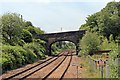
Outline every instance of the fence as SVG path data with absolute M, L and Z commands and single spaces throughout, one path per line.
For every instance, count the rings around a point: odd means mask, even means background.
M 117 70 L 118 73 L 118 76 L 114 77 L 117 78 L 115 77 L 120 77 L 120 73 L 119 69 L 120 71 L 120 66 L 119 61 L 120 63 L 120 58 L 111 59 L 105 60 L 100 59 L 100 60 L 93 59 L 92 57 L 88 56 L 90 66 L 91 66 L 93 71 L 99 74 L 99 78 L 111 78 L 111 76 L 109 76 L 113 73 L 110 72 L 111 68 L 110 64 L 113 63 L 114 65 L 112 66 L 117 66 L 118 70 L 117 68 L 118 72 Z M 113 78 L 113 77 L 112 76 L 112 78 Z

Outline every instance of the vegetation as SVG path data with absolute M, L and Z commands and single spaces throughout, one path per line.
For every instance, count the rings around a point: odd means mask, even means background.
M 25 21 L 21 15 L 16 13 L 7 13 L 1 16 L 0 17 L 0 29 L 2 33 L 1 32 L 0 39 L 0 43 L 2 43 L 2 45 L 0 45 L 1 48 L 2 46 L 2 52 L 0 55 L 0 64 L 2 64 L 3 70 L 3 72 L 23 66 L 29 63 L 32 63 L 38 60 L 46 57 L 45 49 L 45 45 L 46 45 L 45 41 L 39 39 L 35 39 L 36 35 L 39 34 L 44 34 L 44 30 L 43 32 L 40 28 L 33 26 L 33 24 L 29 21 Z M 109 54 L 110 57 L 108 65 L 110 66 L 110 77 L 113 78 L 117 78 L 118 76 L 118 67 L 117 60 L 119 55 L 120 57 L 120 52 L 118 42 L 120 42 L 120 2 L 111 2 L 107 4 L 107 6 L 100 11 L 94 14 L 88 16 L 85 24 L 81 25 L 80 29 L 83 29 L 88 31 L 83 37 L 81 41 L 80 40 L 80 45 L 81 51 L 79 52 L 83 55 L 93 55 L 94 51 L 101 50 L 111 50 L 111 52 Z M 75 49 L 74 45 L 72 43 L 64 42 L 56 42 L 51 46 L 53 55 L 54 54 L 58 53 L 62 50 L 69 49 Z
M 0 64 L 2 64 L 3 71 L 2 71 L 3 73 L 9 70 L 10 70 L 23 66 L 27 64 L 32 63 L 38 60 L 46 57 L 46 50 L 45 52 L 46 45 L 45 41 L 38 39 L 35 38 L 37 34 L 44 34 L 44 30 L 43 32 L 40 28 L 33 26 L 33 24 L 29 21 L 24 21 L 22 15 L 15 13 L 6 13 L 0 17 L 0 29 L 2 30 L 2 34 L 0 36 L 1 41 L 0 42 L 2 43 L 1 48 L 2 46 L 2 51 L 0 59 Z M 61 52 L 61 50 L 66 49 L 67 49 L 68 45 L 65 43 L 64 42 L 64 47 L 60 47 L 59 44 L 59 42 L 56 43 L 52 45 L 52 50 L 53 54 L 55 54 Z
M 2 31 L 1 37 L 2 35 L 1 39 L 2 47 L 2 53 L 0 55 L 3 57 L 0 57 L 0 64 L 2 64 L 3 72 L 3 73 L 7 71 L 8 70 L 14 69 L 25 65 L 29 63 L 31 63 L 35 62 L 35 61 L 46 57 L 45 54 L 45 42 L 39 39 L 35 39 L 35 35 L 38 34 L 42 34 L 45 32 L 40 29 L 41 28 L 34 27 L 30 21 L 24 21 L 21 15 L 20 14 L 12 13 L 7 13 L 3 15 L 0 18 L 0 28 Z
M 83 78 L 88 78 L 88 79 L 92 80 L 93 78 L 98 80 L 100 78 L 100 74 L 99 70 L 97 70 L 94 66 L 94 64 L 92 64 L 88 56 L 81 56 L 79 59 L 79 63 L 80 67 L 79 65 L 80 69 L 79 72 L 79 76 Z M 82 68 L 81 69 L 81 67 L 82 67 Z M 91 78 L 92 79 L 90 79 L 90 78 Z
M 23 28 L 24 28 L 24 23 L 22 19 L 21 19 L 19 14 L 13 13 L 7 13 L 3 15 L 0 19 L 1 24 L 0 25 L 2 26 L 0 26 L 2 30 L 3 41 L 5 41 L 2 43 L 9 43 L 11 45 L 16 45 L 18 40 L 21 39 L 18 37 L 22 34 L 19 33 L 21 33 Z
M 120 56 L 120 51 L 118 50 L 119 48 L 117 47 L 119 47 L 118 43 L 120 40 L 120 2 L 111 2 L 107 4 L 107 6 L 100 11 L 92 15 L 90 15 L 88 16 L 85 24 L 81 25 L 80 29 L 84 29 L 88 31 L 89 31 L 89 33 L 85 33 L 87 34 L 82 38 L 81 43 L 81 50 L 82 48 L 81 52 L 85 54 L 87 54 L 92 51 L 99 50 L 111 50 L 110 54 L 109 52 L 110 60 L 108 64 L 110 67 L 110 75 L 109 77 L 113 78 L 117 78 L 118 76 L 118 63 L 116 63 L 116 59 L 117 61 L 119 54 Z
M 83 53 L 87 54 L 92 55 L 94 51 L 95 51 L 99 50 L 100 46 L 100 39 L 99 38 L 95 38 L 99 36 L 95 33 L 87 32 L 82 39 L 80 43 L 81 49 L 81 54 L 85 54 Z
M 101 11 L 96 13 L 92 15 L 90 15 L 87 17 L 86 24 L 84 24 L 79 28 L 82 29 L 86 29 L 92 32 L 96 32 L 103 36 L 104 36 L 108 39 L 110 38 L 108 37 L 112 34 L 113 35 L 113 39 L 116 40 L 120 34 L 120 2 L 111 2 L 109 3 L 108 3 L 106 7 L 101 10 Z
M 65 41 L 60 41 L 62 42 L 57 42 L 53 44 L 51 48 L 52 48 L 52 52 L 53 54 L 57 54 L 64 50 L 75 49 L 75 45 L 71 42 Z
M 52 54 L 59 54 L 62 50 L 60 47 L 59 42 L 55 42 L 57 43 L 52 44 L 51 49 Z

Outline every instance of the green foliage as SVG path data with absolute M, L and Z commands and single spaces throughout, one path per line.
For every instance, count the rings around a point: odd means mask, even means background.
M 57 54 L 61 52 L 62 51 L 71 49 L 75 49 L 75 44 L 71 43 L 73 42 L 65 41 L 59 41 L 61 42 L 56 42 L 52 44 L 51 48 L 52 54 Z
M 120 7 L 120 2 L 111 2 L 109 3 L 108 3 L 106 7 L 101 10 L 101 11 L 94 14 L 88 16 L 86 22 L 86 24 L 84 24 L 79 28 L 81 29 L 85 29 L 92 32 L 95 32 L 100 33 L 98 34 L 105 36 L 109 41 L 109 37 L 112 33 L 113 37 L 113 38 L 115 41 L 120 33 L 120 18 L 119 11 L 120 13 L 120 9 L 119 5 Z
M 105 8 L 104 8 L 100 11 L 94 14 L 88 16 L 86 22 L 86 24 L 81 25 L 80 29 L 84 29 L 89 31 L 91 32 L 95 32 L 101 36 L 105 36 L 99 39 L 101 40 L 100 43 L 100 48 L 103 50 L 111 50 L 110 54 L 109 52 L 110 56 L 110 64 L 109 62 L 110 70 L 110 77 L 112 78 L 116 78 L 118 77 L 117 73 L 118 75 L 118 64 L 116 64 L 117 56 L 118 55 L 120 55 L 120 52 L 118 47 L 116 43 L 117 42 L 119 42 L 120 40 L 120 2 L 109 2 Z M 87 47 L 90 47 L 87 45 L 85 45 L 86 41 L 85 40 L 81 42 L 82 47 L 83 45 L 82 44 L 84 44 L 84 48 L 83 46 L 82 48 L 81 53 L 85 53 L 88 52 Z M 96 40 L 94 39 L 91 43 L 92 43 Z M 97 35 L 96 38 L 98 38 Z M 86 50 L 84 49 L 85 47 L 86 49 Z M 89 43 L 89 38 L 88 41 Z M 90 37 L 92 37 L 91 35 Z
M 24 42 L 28 43 L 32 42 L 32 34 L 28 31 L 24 29 L 22 31 L 22 38 L 24 41 Z
M 103 43 L 102 41 L 100 48 L 101 46 L 101 50 L 110 50 L 109 46 L 109 42 L 105 37 L 103 41 Z
M 34 37 L 38 34 L 43 34 L 44 32 L 39 28 L 31 26 L 28 26 L 27 29 L 32 35 Z
M 86 54 L 90 54 L 91 55 L 94 51 L 99 50 L 100 46 L 100 39 L 99 39 L 97 34 L 95 33 L 87 32 L 84 36 L 80 42 L 80 44 L 82 51 L 81 49 L 81 53 Z
M 7 13 L 3 15 L 0 18 L 0 30 L 2 31 L 2 35 L 0 35 L 0 43 L 1 41 L 3 45 L 2 46 L 2 53 L 0 55 L 1 56 L 0 59 L 0 64 L 2 64 L 3 72 L 20 67 L 29 63 L 32 63 L 39 59 L 47 57 L 45 55 L 45 51 L 46 43 L 43 41 L 39 39 L 35 39 L 35 37 L 38 33 L 39 34 L 45 33 L 39 28 L 34 27 L 30 21 L 25 22 L 22 18 L 22 16 L 18 14 L 14 13 Z
M 103 38 L 102 41 L 100 48 L 101 46 L 101 50 L 115 50 L 117 47 L 117 43 L 116 45 L 115 41 L 111 40 L 112 41 L 109 41 L 105 38 Z
M 10 46 L 6 45 L 3 45 L 2 50 L 2 54 L 1 52 L 2 58 L 0 64 L 1 62 L 3 67 L 3 71 L 4 71 L 16 68 L 21 66 L 25 64 L 26 62 L 25 63 L 26 58 L 25 57 L 27 53 L 26 52 L 23 48 L 22 50 L 22 47 L 18 46 L 12 46 L 8 45 Z
M 45 53 L 45 49 L 41 44 L 37 43 L 28 43 L 30 44 L 25 44 L 24 47 L 27 51 L 35 54 L 34 56 L 36 57 L 34 58 L 38 57 L 36 58 L 41 58 L 46 56 L 42 53 Z
M 18 41 L 18 45 L 23 46 L 25 44 L 24 40 L 21 39 Z
M 74 43 L 70 42 L 66 41 L 68 42 L 63 41 L 65 42 L 61 42 L 64 44 L 62 46 L 63 50 L 70 49 L 75 49 L 76 47 Z
M 110 67 L 110 77 L 113 78 L 118 78 L 118 72 L 119 68 L 118 70 L 119 64 L 118 55 L 120 54 L 120 50 L 118 48 L 118 46 L 116 47 L 109 53 L 110 57 L 109 65 Z
M 109 72 L 110 70 L 110 75 L 109 73 L 111 79 L 112 78 L 117 78 L 118 76 L 118 63 L 117 59 L 119 59 L 117 57 L 120 53 L 120 51 L 118 47 L 118 44 L 116 43 L 115 42 L 112 37 L 113 36 L 110 36 L 110 40 L 109 41 L 105 38 L 102 38 L 102 42 L 100 48 L 101 46 L 101 50 L 111 50 L 111 52 L 109 54 L 109 62 L 106 63 L 109 65 L 109 70 L 110 68 Z
M 46 47 L 44 46 L 46 46 L 46 42 L 42 40 L 38 39 L 34 39 L 33 42 L 40 46 Z
M 30 21 L 26 21 L 25 24 L 26 27 L 31 26 L 33 26 L 31 22 Z
M 41 58 L 45 58 L 45 55 L 43 54 L 45 51 L 44 47 L 38 45 L 33 43 L 28 43 L 30 44 L 25 44 L 23 48 L 21 46 L 17 46 L 3 45 L 2 48 L 2 53 L 0 54 L 2 57 L 0 59 L 0 63 L 1 63 L 3 68 L 3 72 L 5 72 L 5 71 L 17 68 L 29 63 L 32 63 L 37 60 Z
M 34 37 L 38 34 L 42 34 L 45 32 L 40 29 L 41 28 L 34 27 L 30 21 L 25 22 L 22 18 L 22 15 L 14 13 L 7 13 L 5 14 L 0 17 L 0 29 L 2 32 L 2 41 L 0 41 L 4 44 L 9 44 L 14 46 L 15 45 L 21 45 L 21 47 L 24 43 L 24 42 L 28 43 L 32 42 L 32 38 L 36 38 Z M 24 40 L 23 42 L 21 39 L 21 38 Z
M 2 34 L 4 38 L 4 42 L 5 41 L 10 44 L 12 45 L 16 45 L 16 44 L 19 39 L 19 37 L 23 27 L 24 27 L 24 23 L 22 19 L 21 19 L 19 14 L 13 13 L 7 13 L 3 15 L 0 19 L 1 24 L 0 25 L 2 26 L 0 26 L 2 29 Z
M 1 53 L 0 56 L 1 56 L 0 59 L 0 64 L 2 64 L 2 70 L 4 73 L 5 69 L 6 71 L 11 69 L 13 64 L 13 63 L 8 55 L 4 53 Z
M 31 44 L 30 46 L 31 42 L 30 44 L 25 44 L 24 47 L 23 47 L 26 52 L 30 54 L 27 55 L 27 60 L 26 58 L 27 63 L 31 63 L 37 60 L 38 56 L 37 58 L 36 52 L 35 54 L 32 48 L 31 50 Z
M 51 47 L 51 50 L 52 54 L 58 54 L 61 50 L 59 44 L 59 42 L 55 42 L 57 43 L 53 43 Z

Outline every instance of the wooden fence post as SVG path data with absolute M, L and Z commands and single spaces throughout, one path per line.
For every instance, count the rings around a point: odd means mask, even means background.
M 109 65 L 106 64 L 106 78 L 109 78 Z

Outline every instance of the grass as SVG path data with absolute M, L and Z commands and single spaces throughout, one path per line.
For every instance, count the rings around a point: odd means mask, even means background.
M 96 66 L 92 66 L 94 65 L 89 62 L 89 58 L 88 57 L 82 56 L 83 57 L 79 57 L 79 65 L 83 65 L 82 66 L 81 70 L 80 68 L 81 72 L 79 75 L 81 78 L 100 78 L 100 73 L 99 69 L 98 69 L 93 68 Z

